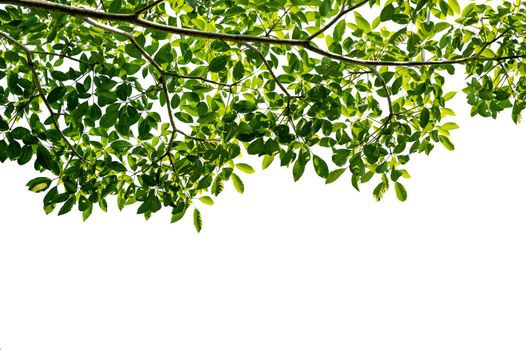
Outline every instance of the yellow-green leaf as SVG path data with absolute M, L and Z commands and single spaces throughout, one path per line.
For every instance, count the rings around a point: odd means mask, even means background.
M 371 26 L 367 20 L 359 13 L 358 12 L 354 12 L 354 14 L 357 26 L 366 33 L 369 33 L 371 30 Z
M 234 173 L 233 173 L 231 177 L 235 188 L 238 192 L 242 194 L 244 191 L 244 185 L 242 181 L 239 177 L 239 176 Z
M 194 226 L 198 233 L 199 232 L 200 232 L 202 228 L 202 217 L 200 211 L 196 208 L 195 207 L 193 214 L 193 222 Z
M 239 163 L 235 166 L 240 170 L 248 174 L 253 174 L 255 171 L 251 166 L 245 163 Z
M 407 192 L 405 188 L 401 183 L 397 182 L 395 182 L 395 190 L 397 198 L 401 201 L 405 201 L 407 198 Z
M 201 202 L 207 205 L 213 205 L 214 203 L 213 199 L 211 197 L 207 196 L 203 196 L 203 197 L 198 198 Z

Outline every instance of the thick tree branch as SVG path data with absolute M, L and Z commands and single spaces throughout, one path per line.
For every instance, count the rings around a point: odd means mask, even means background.
M 55 3 L 43 0 L 0 0 L 0 4 L 9 4 L 29 8 L 35 8 L 52 12 L 58 12 L 85 19 L 88 18 L 112 21 L 123 22 L 136 25 L 147 29 L 156 30 L 169 33 L 205 39 L 220 40 L 242 43 L 260 43 L 278 45 L 287 45 L 297 47 L 302 47 L 307 50 L 338 61 L 351 63 L 360 66 L 430 66 L 460 64 L 464 64 L 473 61 L 499 61 L 513 59 L 525 58 L 526 54 L 521 54 L 499 57 L 482 57 L 480 53 L 467 57 L 449 60 L 433 61 L 388 61 L 366 60 L 355 59 L 347 56 L 341 55 L 316 47 L 311 40 L 285 39 L 281 39 L 262 36 L 255 36 L 236 34 L 209 32 L 186 28 L 182 28 L 148 21 L 138 17 L 134 13 L 130 14 L 108 13 L 91 9 L 83 8 Z
M 57 120 L 56 115 L 49 103 L 47 99 L 41 84 L 40 79 L 36 70 L 34 62 L 32 57 L 33 53 L 29 48 L 12 37 L 8 34 L 0 30 L 0 36 L 4 38 L 13 44 L 21 49 L 25 52 L 29 67 L 34 80 L 33 82 L 41 98 L 49 113 L 56 130 L 75 156 L 84 162 L 86 160 L 77 152 L 73 146 L 66 137 L 61 130 Z
M 253 42 L 277 44 L 292 45 L 296 46 L 302 43 L 306 43 L 306 40 L 278 39 L 237 34 L 232 34 L 209 32 L 186 28 L 182 28 L 161 24 L 138 18 L 134 13 L 130 14 L 109 13 L 87 8 L 60 4 L 43 0 L 0 0 L 0 4 L 9 4 L 21 7 L 41 9 L 50 12 L 58 12 L 81 18 L 88 18 L 111 21 L 123 22 L 140 26 L 144 28 L 170 33 L 206 39 L 212 39 L 223 40 L 233 42 Z

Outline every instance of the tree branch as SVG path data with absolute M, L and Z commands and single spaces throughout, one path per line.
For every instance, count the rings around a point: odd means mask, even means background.
M 162 3 L 165 0 L 158 0 L 136 11 L 134 14 L 137 17 L 158 5 Z
M 160 76 L 159 81 L 166 100 L 168 114 L 170 123 L 172 127 L 172 135 L 171 135 L 167 152 L 168 154 L 170 151 L 176 134 L 178 133 L 188 138 L 203 142 L 212 142 L 212 140 L 203 139 L 189 135 L 177 128 L 175 122 L 174 116 L 170 104 L 170 98 L 165 79 L 167 75 L 176 75 L 174 74 L 169 74 L 155 61 L 151 55 L 147 53 L 143 47 L 136 41 L 132 34 L 111 26 L 109 26 L 91 19 L 87 17 L 86 22 L 94 26 L 106 31 L 125 36 L 131 43 L 141 54 L 158 72 Z
M 51 52 L 43 51 L 32 51 L 33 54 L 44 55 L 62 57 L 60 58 L 64 58 L 89 65 L 93 65 L 92 64 L 88 62 L 81 59 L 78 59 L 74 57 L 69 56 L 64 54 Z
M 291 96 L 290 94 L 284 85 L 279 81 L 270 64 L 267 60 L 264 55 L 259 49 L 252 45 L 248 43 L 243 43 L 243 45 L 247 47 L 258 55 L 262 60 L 268 71 L 272 77 L 273 79 L 282 91 L 290 98 Z
M 16 46 L 20 48 L 25 52 L 30 70 L 33 77 L 35 86 L 41 98 L 49 113 L 53 123 L 57 131 L 75 156 L 84 162 L 85 160 L 75 149 L 60 129 L 55 113 L 52 108 L 48 102 L 45 94 L 40 82 L 38 74 L 35 68 L 35 65 L 32 57 L 33 53 L 29 48 L 12 37 L 8 34 L 0 30 L 0 36 L 4 38 Z
M 388 103 L 389 113 L 389 120 L 394 115 L 393 106 L 393 105 L 390 92 L 383 76 L 378 72 L 376 68 L 372 67 L 371 68 L 371 72 L 379 79 L 386 94 L 386 98 Z
M 345 0 L 342 4 L 342 7 L 340 12 L 329 22 L 323 27 L 310 36 L 308 38 L 309 41 L 312 40 L 318 36 L 323 33 L 331 27 L 341 18 L 350 12 L 354 11 L 368 2 L 368 0 L 364 0 L 346 9 L 345 8 Z
M 477 54 L 467 57 L 449 60 L 435 61 L 387 61 L 365 60 L 356 59 L 342 55 L 336 54 L 317 47 L 310 40 L 288 39 L 281 39 L 262 36 L 255 36 L 236 34 L 209 32 L 186 28 L 182 28 L 153 22 L 142 19 L 133 14 L 108 13 L 91 9 L 72 6 L 55 3 L 43 0 L 0 0 L 0 4 L 12 4 L 20 7 L 35 8 L 52 12 L 58 12 L 86 19 L 88 18 L 122 22 L 139 26 L 147 29 L 156 30 L 169 33 L 205 39 L 244 43 L 259 43 L 279 45 L 287 45 L 297 47 L 302 47 L 307 50 L 332 59 L 357 65 L 369 67 L 374 66 L 430 66 L 443 65 L 462 64 L 473 61 L 500 61 L 510 59 L 526 58 L 526 54 L 521 54 L 499 57 L 487 58 Z

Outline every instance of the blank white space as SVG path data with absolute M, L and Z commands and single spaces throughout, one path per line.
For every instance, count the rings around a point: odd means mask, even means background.
M 293 184 L 291 170 L 272 165 L 269 170 L 244 177 L 246 193 L 240 197 L 230 184 L 212 207 L 200 206 L 206 223 L 201 234 L 196 234 L 189 215 L 182 223 L 170 225 L 167 211 L 145 222 L 131 207 L 119 213 L 112 201 L 109 215 L 97 212 L 85 224 L 75 211 L 64 217 L 46 216 L 41 207 L 42 195 L 26 191 L 24 184 L 37 175 L 32 168 L 9 163 L 0 164 L 0 350 L 230 349 L 400 349 L 409 350 L 526 349 L 526 232 L 524 222 L 526 190 L 525 174 L 526 126 L 514 126 L 508 114 L 496 120 L 470 119 L 461 97 L 453 104 L 461 129 L 452 133 L 457 150 L 449 153 L 440 146 L 430 157 L 418 156 L 407 165 L 413 178 L 404 182 L 410 194 L 406 204 L 397 201 L 392 190 L 380 204 L 373 201 L 370 187 L 359 193 L 352 188 L 348 177 L 327 186 L 309 170 L 305 177 Z

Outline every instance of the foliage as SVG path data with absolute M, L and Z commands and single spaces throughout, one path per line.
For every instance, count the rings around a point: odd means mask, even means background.
M 220 194 L 226 181 L 231 181 L 239 193 L 245 191 L 240 172 L 253 173 L 252 167 L 239 161 L 242 152 L 261 157 L 264 169 L 274 161 L 291 168 L 295 181 L 299 180 L 310 163 L 316 174 L 331 183 L 347 174 L 356 190 L 367 181 L 377 181 L 373 193 L 379 201 L 391 186 L 400 200 L 408 198 L 400 179 L 410 177 L 404 167 L 414 153 L 429 153 L 438 142 L 452 151 L 450 132 L 458 126 L 442 119 L 455 113 L 445 104 L 457 93 L 444 91 L 445 80 L 458 69 L 465 70 L 466 84 L 463 88 L 473 115 L 496 118 L 498 113 L 510 108 L 514 122 L 519 122 L 525 103 L 526 5 L 522 1 L 462 2 L 455 0 L 279 0 L 112 0 L 55 0 L 0 0 L 0 161 L 33 162 L 36 170 L 46 173 L 27 183 L 33 192 L 44 192 L 44 210 L 49 213 L 57 207 L 59 216 L 77 207 L 87 219 L 95 204 L 106 210 L 108 196 L 116 195 L 119 209 L 138 202 L 138 213 L 147 217 L 165 207 L 171 208 L 174 221 L 180 220 L 190 208 L 197 231 L 202 227 L 202 217 L 195 203 L 214 204 L 212 197 Z

